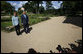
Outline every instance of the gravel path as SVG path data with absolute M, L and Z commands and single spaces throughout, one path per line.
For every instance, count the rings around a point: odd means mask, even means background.
M 32 28 L 33 29 L 29 32 L 31 33 L 25 34 L 25 32 L 21 33 L 23 34 L 19 36 L 17 36 L 15 31 L 10 33 L 8 33 L 1 31 L 1 52 L 4 53 L 8 53 L 12 52 L 17 53 L 27 53 L 30 48 L 32 48 L 38 52 L 43 53 L 41 52 L 45 53 L 43 52 L 48 53 L 49 53 L 50 49 L 51 50 L 54 52 L 58 52 L 56 49 L 57 45 L 61 45 L 63 47 L 69 47 L 69 48 L 71 47 L 67 44 L 70 43 L 75 43 L 74 41 L 78 40 L 79 39 L 83 40 L 82 39 L 82 28 L 71 24 L 61 23 L 65 20 L 64 16 L 61 16 L 57 17 L 51 17 L 51 19 L 37 24 L 31 26 Z

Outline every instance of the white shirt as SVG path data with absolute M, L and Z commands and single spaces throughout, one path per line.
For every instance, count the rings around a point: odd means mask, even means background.
M 15 26 L 19 24 L 18 16 L 14 17 L 16 16 L 12 16 L 12 22 L 13 26 Z

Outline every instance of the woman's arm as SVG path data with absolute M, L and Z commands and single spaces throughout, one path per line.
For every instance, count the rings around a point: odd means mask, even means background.
M 13 27 L 15 25 L 14 22 L 14 18 L 12 16 L 12 21 Z

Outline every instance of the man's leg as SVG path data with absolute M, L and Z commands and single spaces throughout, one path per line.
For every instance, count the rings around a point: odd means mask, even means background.
M 30 31 L 29 30 L 29 27 L 27 23 L 26 25 L 26 32 Z
M 18 23 L 18 32 L 20 35 L 20 25 Z
M 24 26 L 24 30 L 26 34 L 27 33 L 26 30 L 26 25 L 22 25 Z
M 27 32 L 29 28 L 29 25 L 27 23 L 26 26 Z

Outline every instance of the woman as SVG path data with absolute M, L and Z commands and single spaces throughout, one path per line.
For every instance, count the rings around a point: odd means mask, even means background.
M 14 16 L 12 16 L 12 23 L 15 28 L 17 36 L 18 35 L 20 34 L 20 29 L 19 20 L 17 14 L 17 12 L 14 12 Z

